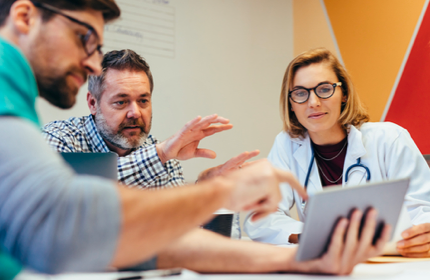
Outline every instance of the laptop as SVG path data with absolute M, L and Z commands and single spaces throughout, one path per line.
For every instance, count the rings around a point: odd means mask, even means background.
M 98 176 L 117 181 L 118 180 L 117 159 L 117 154 L 110 152 L 106 153 L 61 153 L 61 155 L 67 163 L 74 169 L 76 173 L 81 174 L 91 175 Z

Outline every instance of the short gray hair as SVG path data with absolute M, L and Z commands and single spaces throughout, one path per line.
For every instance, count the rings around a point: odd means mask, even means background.
M 152 74 L 149 66 L 146 61 L 142 57 L 132 50 L 127 49 L 116 51 L 116 50 L 108 52 L 104 55 L 102 63 L 102 74 L 98 76 L 91 75 L 89 76 L 88 87 L 89 92 L 95 97 L 97 101 L 100 101 L 101 95 L 105 89 L 105 84 L 104 82 L 106 74 L 109 69 L 113 69 L 121 71 L 123 70 L 136 71 L 141 71 L 145 72 L 149 80 L 150 84 L 150 88 L 151 94 L 154 86 Z

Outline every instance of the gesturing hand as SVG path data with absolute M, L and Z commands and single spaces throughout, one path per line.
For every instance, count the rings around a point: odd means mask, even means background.
M 229 120 L 214 114 L 203 118 L 197 117 L 186 124 L 182 129 L 166 140 L 161 143 L 156 145 L 157 152 L 160 159 L 163 164 L 167 161 L 171 159 L 185 160 L 196 157 L 215 158 L 217 154 L 213 151 L 208 149 L 198 149 L 199 141 L 206 137 L 225 130 L 231 129 L 233 126 L 229 124 Z M 212 125 L 218 123 L 220 125 Z
M 397 249 L 400 254 L 406 257 L 415 257 L 417 258 L 430 257 L 430 223 L 423 223 L 425 224 L 416 225 L 406 230 L 402 234 L 403 239 L 397 243 Z
M 251 152 L 244 152 L 232 158 L 223 164 L 218 166 L 207 169 L 201 172 L 198 177 L 198 181 L 202 181 L 208 179 L 218 176 L 227 174 L 227 173 L 241 168 L 253 163 L 254 162 L 250 162 L 246 163 L 244 162 L 258 155 L 260 152 L 259 150 L 255 150 Z
M 228 173 L 225 178 L 232 180 L 232 184 L 234 188 L 225 208 L 235 211 L 246 211 L 251 210 L 255 212 L 251 220 L 256 220 L 264 217 L 271 213 L 276 211 L 279 203 L 282 197 L 279 187 L 280 182 L 286 182 L 300 194 L 304 199 L 308 199 L 306 192 L 291 172 L 280 170 L 272 166 L 267 159 L 262 159 L 242 169 Z

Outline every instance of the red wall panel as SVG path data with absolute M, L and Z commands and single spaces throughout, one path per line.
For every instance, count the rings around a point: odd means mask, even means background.
M 430 154 L 430 60 L 430 10 L 427 8 L 412 48 L 406 63 L 391 104 L 386 116 L 385 121 L 391 121 L 407 129 L 423 154 Z

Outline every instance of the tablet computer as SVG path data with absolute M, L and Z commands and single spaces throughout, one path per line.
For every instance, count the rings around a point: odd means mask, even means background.
M 76 173 L 80 174 L 93 175 L 98 176 L 117 181 L 118 176 L 117 163 L 117 154 L 110 152 L 106 153 L 61 153 L 62 156 L 67 163 L 74 169 Z
M 384 224 L 390 224 L 394 230 L 396 226 L 397 222 L 404 200 L 405 195 L 409 184 L 409 179 L 400 179 L 402 180 L 389 181 L 344 188 L 340 187 L 331 187 L 326 189 L 322 192 L 310 196 L 305 209 L 306 220 L 304 225 L 303 232 L 300 236 L 299 248 L 296 257 L 297 261 L 303 261 L 315 259 L 321 257 L 326 251 L 330 242 L 332 233 L 340 218 L 344 217 L 348 218 L 354 209 L 358 209 L 364 212 L 372 207 L 378 211 L 377 228 L 375 235 L 375 239 L 379 237 Z

